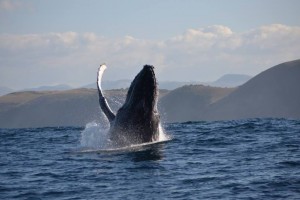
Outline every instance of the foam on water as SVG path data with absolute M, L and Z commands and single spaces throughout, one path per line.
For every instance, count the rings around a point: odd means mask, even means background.
M 81 138 L 80 143 L 83 148 L 94 149 L 103 149 L 108 148 L 111 144 L 109 138 L 109 128 L 104 128 L 98 125 L 97 123 L 93 122 L 92 123 L 88 123 L 85 128 L 81 133 Z
M 124 147 L 125 146 L 119 147 L 121 146 L 114 146 L 110 139 L 109 132 L 109 128 L 104 128 L 99 124 L 92 122 L 93 123 L 88 123 L 85 128 L 81 133 L 81 138 L 80 142 L 81 146 L 82 147 L 84 152 L 89 151 L 99 151 L 97 150 L 106 151 L 123 150 L 129 148 L 133 148 L 157 143 L 167 141 L 171 139 L 170 135 L 166 134 L 160 123 L 159 128 L 159 137 L 158 141 L 150 142 L 151 143 L 135 144 Z

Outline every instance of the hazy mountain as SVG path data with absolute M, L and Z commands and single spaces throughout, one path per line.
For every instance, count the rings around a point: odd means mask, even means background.
M 207 85 L 217 87 L 236 87 L 241 85 L 251 79 L 251 76 L 239 74 L 228 74 L 221 77 L 215 81 L 213 82 L 209 82 L 189 81 L 185 81 L 187 82 L 181 81 L 159 81 L 159 88 L 162 89 L 173 90 L 180 87 L 187 85 L 198 85 L 202 84 L 203 85 Z M 102 88 L 106 90 L 116 89 L 127 88 L 131 85 L 131 80 L 128 80 L 124 79 L 126 80 L 107 81 L 103 81 L 102 84 Z M 91 88 L 96 89 L 96 83 L 92 83 L 81 87 L 84 88 Z
M 222 87 L 236 87 L 241 85 L 245 83 L 252 78 L 252 77 L 248 75 L 238 74 L 226 74 L 215 81 L 211 83 L 209 83 L 207 84 L 211 86 Z
M 19 90 L 16 90 L 20 92 L 25 91 L 63 91 L 72 89 L 72 87 L 68 85 L 64 84 L 58 84 L 60 85 L 48 86 L 43 86 L 32 88 L 27 88 Z M 1 96 L 14 92 L 16 92 L 17 91 L 6 87 L 1 87 L 0 85 L 0 96 Z
M 170 122 L 179 121 L 219 120 L 226 120 L 252 118 L 274 117 L 281 118 L 289 118 L 300 119 L 300 92 L 299 88 L 300 82 L 300 60 L 296 60 L 278 65 L 263 72 L 251 79 L 241 86 L 235 89 L 198 86 L 187 86 L 174 90 L 161 99 L 161 106 L 163 110 L 165 120 Z
M 170 92 L 160 99 L 159 107 L 164 121 L 169 122 L 193 121 L 198 118 L 199 115 L 211 104 L 226 96 L 235 90 L 232 88 L 221 88 L 208 86 L 198 85 L 187 85 L 189 86 L 184 86 L 174 90 Z
M 17 127 L 36 127 L 59 126 L 83 126 L 87 123 L 93 121 L 99 121 L 101 114 L 98 102 L 98 95 L 95 89 L 79 89 L 77 90 L 49 92 L 27 92 L 13 93 L 0 98 L 0 127 L 14 128 Z M 115 91 L 107 92 L 108 100 L 113 110 L 117 106 L 119 94 L 125 96 L 125 91 L 120 90 L 116 92 Z M 110 98 L 112 94 L 113 98 Z
M 173 90 L 180 87 L 187 85 L 192 85 L 201 84 L 200 82 L 194 81 L 185 82 L 175 81 L 163 81 L 159 82 L 159 88 L 163 89 L 172 90 Z
M 209 107 L 204 115 L 200 115 L 198 119 L 220 120 L 225 119 L 238 119 L 245 118 L 268 117 L 274 117 L 295 118 L 300 119 L 300 91 L 299 87 L 300 83 L 300 60 L 293 61 L 284 63 L 271 68 L 259 74 L 243 85 L 226 97 L 211 105 Z
M 102 81 L 101 85 L 104 90 L 121 89 L 129 88 L 130 84 L 131 84 L 131 80 L 129 80 L 123 79 L 125 80 L 108 81 Z M 96 81 L 94 82 L 96 83 L 92 83 L 81 87 L 84 88 L 95 89 L 97 88 Z
M 248 81 L 251 77 L 252 76 L 237 74 L 228 74 L 221 77 L 217 80 L 213 82 L 209 82 L 189 81 L 185 82 L 179 81 L 160 81 L 159 84 L 159 88 L 162 89 L 173 90 L 177 88 L 181 87 L 185 85 L 192 85 L 190 84 L 197 85 L 202 84 L 217 87 L 235 87 L 243 84 Z M 125 89 L 129 87 L 131 83 L 131 80 L 124 79 L 124 80 L 107 81 L 103 81 L 102 83 L 102 87 L 104 90 L 121 89 Z M 18 91 L 63 91 L 73 89 L 72 87 L 66 84 L 58 84 L 60 85 L 48 86 L 43 86 L 32 88 L 26 88 Z M 7 87 L 1 87 L 0 85 L 0 96 L 2 96 L 6 94 L 8 94 L 15 91 Z M 92 89 L 96 89 L 96 82 L 80 87 L 83 88 Z
M 12 92 L 14 91 L 10 88 L 2 86 L 0 86 L 0 96 L 8 94 Z
M 60 85 L 48 86 L 42 86 L 34 88 L 27 88 L 20 91 L 61 91 L 68 90 L 72 89 L 72 87 L 68 85 L 64 84 L 58 84 Z
M 102 84 L 102 88 L 105 90 L 118 89 L 122 89 L 129 88 L 130 85 L 132 81 L 130 80 L 117 80 L 115 81 L 103 81 Z M 196 84 L 200 84 L 199 82 L 193 81 L 188 82 L 172 81 L 160 81 L 158 84 L 160 89 L 171 90 L 181 87 L 185 85 Z M 92 83 L 84 86 L 81 88 L 91 88 L 96 89 L 96 83 Z
M 0 97 L 0 128 L 40 127 L 63 126 L 85 126 L 88 122 L 97 121 L 105 122 L 106 120 L 101 111 L 98 101 L 98 94 L 96 89 L 74 89 L 76 90 L 60 91 L 48 91 L 40 92 L 36 91 L 24 92 L 19 92 L 13 93 Z M 115 112 L 123 103 L 128 90 L 120 89 L 118 90 L 110 90 L 104 92 L 109 104 Z M 166 94 L 167 90 L 160 90 L 160 95 L 162 96 Z
M 189 85 L 181 87 L 169 92 L 166 90 L 160 90 L 159 108 L 163 121 L 167 122 L 184 121 L 215 120 L 225 120 L 264 117 L 279 117 L 300 119 L 300 92 L 299 88 L 300 82 L 300 60 L 296 60 L 278 65 L 263 72 L 253 78 L 241 86 L 236 88 L 222 88 L 199 85 Z M 75 90 L 62 91 L 26 92 L 16 92 L 0 97 L 0 128 L 7 128 L 34 127 L 55 126 L 84 126 L 86 123 L 94 121 L 106 121 L 99 107 L 97 89 L 77 89 Z M 105 94 L 112 109 L 116 111 L 123 103 L 127 90 L 123 89 L 105 91 Z

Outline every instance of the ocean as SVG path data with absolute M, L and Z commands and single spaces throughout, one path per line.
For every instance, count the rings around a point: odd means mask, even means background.
M 165 136 L 157 143 L 138 145 L 126 148 L 112 148 L 107 141 L 107 130 L 99 125 L 92 123 L 84 127 L 67 127 L 23 129 L 0 129 L 0 199 L 118 199 L 282 199 L 300 199 L 300 121 L 283 119 L 249 119 L 249 120 L 202 122 L 171 123 L 163 125 Z

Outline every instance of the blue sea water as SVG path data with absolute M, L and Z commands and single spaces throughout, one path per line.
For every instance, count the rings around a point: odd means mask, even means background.
M 281 119 L 252 119 L 248 120 L 208 122 L 193 122 L 164 124 L 164 130 L 172 139 L 157 143 L 137 146 L 130 148 L 116 149 L 106 148 L 106 137 L 103 130 L 99 130 L 99 126 L 91 124 L 87 127 L 40 128 L 32 129 L 0 129 L 0 199 L 300 199 L 300 121 Z

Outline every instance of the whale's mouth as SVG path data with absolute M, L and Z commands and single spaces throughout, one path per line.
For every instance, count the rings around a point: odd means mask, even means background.
M 137 109 L 141 109 L 145 112 L 157 112 L 157 98 L 158 94 L 157 83 L 154 70 L 154 67 L 150 65 L 145 65 L 143 68 L 137 75 L 132 82 L 127 94 L 127 97 L 124 106 L 133 108 L 134 107 Z

